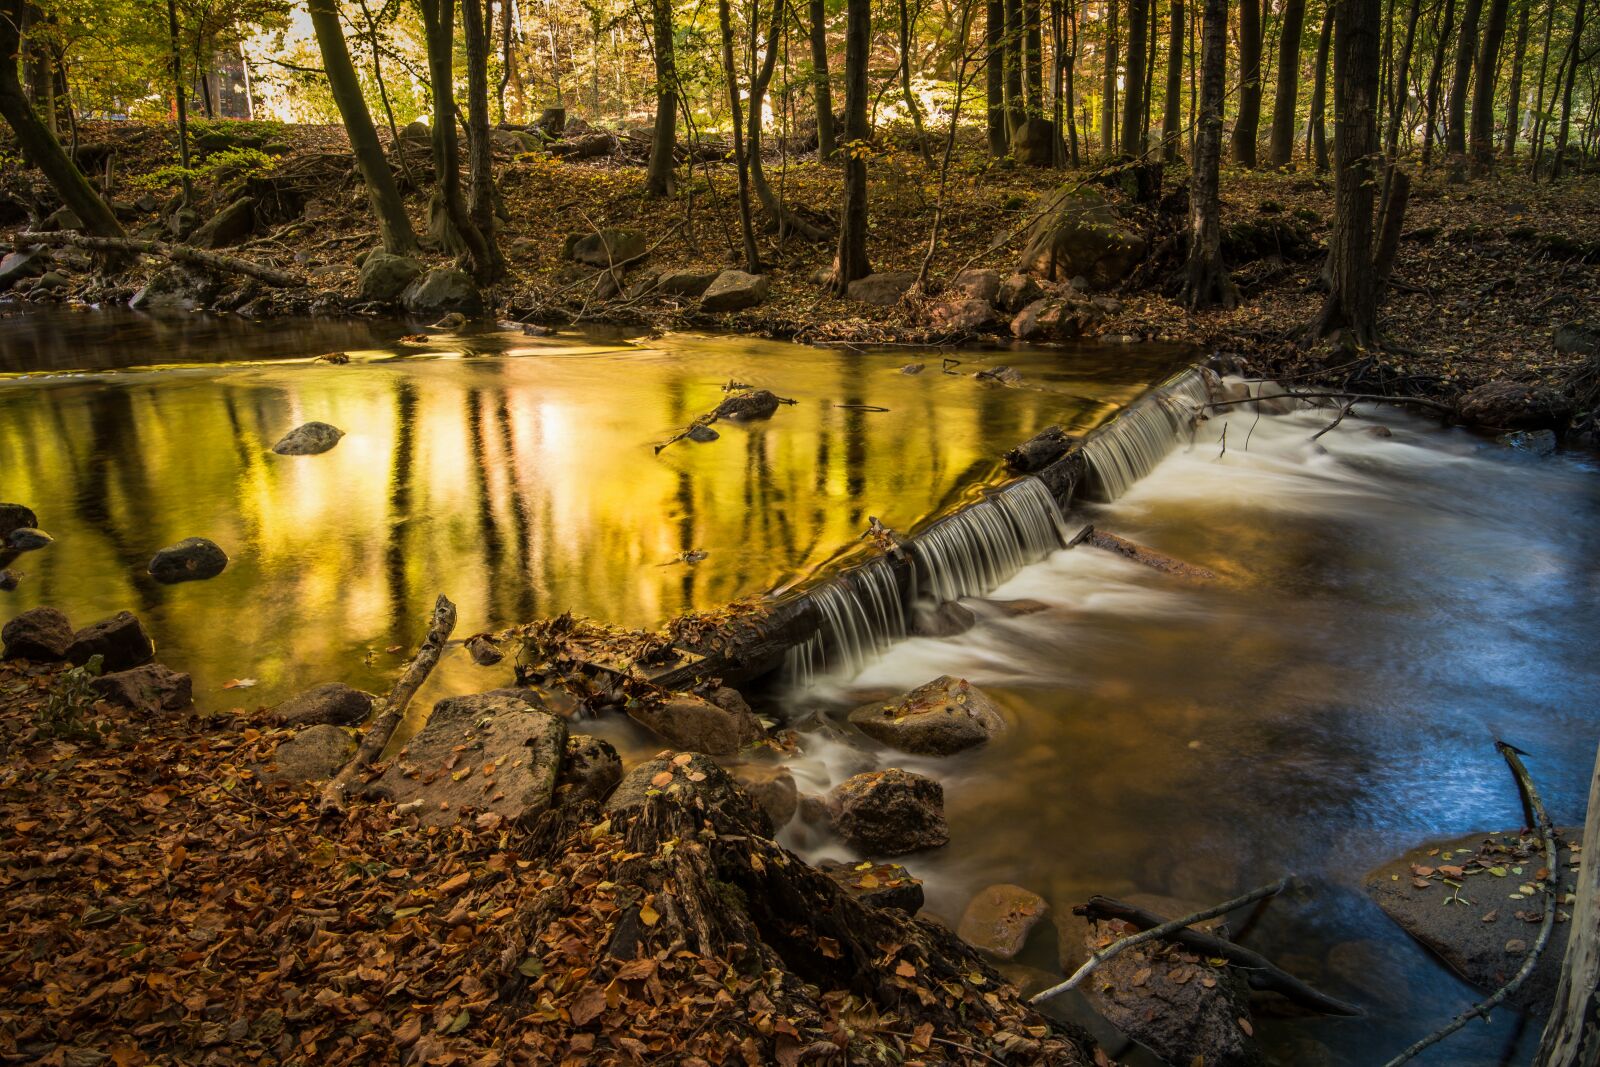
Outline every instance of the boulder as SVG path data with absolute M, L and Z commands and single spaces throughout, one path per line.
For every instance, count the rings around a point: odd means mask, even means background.
M 1572 322 L 1561 325 L 1554 331 L 1553 342 L 1556 352 L 1563 354 L 1585 356 L 1592 360 L 1600 357 L 1600 328 L 1585 323 Z M 0 281 L 1 289 L 4 281 Z
M 41 549 L 53 543 L 54 539 L 51 535 L 40 529 L 29 527 L 21 527 L 11 531 L 5 542 L 7 548 L 16 551 L 31 551 Z
M 928 310 L 928 318 L 931 325 L 938 329 L 950 331 L 976 331 L 996 322 L 997 314 L 992 304 L 987 300 L 958 296 L 937 302 Z
M 891 863 L 875 863 L 868 861 L 852 864 L 824 861 L 817 867 L 848 894 L 858 900 L 878 907 L 899 909 L 909 915 L 914 915 L 923 907 L 924 895 L 921 881 L 911 876 L 902 865 Z
M 21 575 L 8 569 L 0 569 L 0 591 L 10 591 L 16 589 L 21 579 Z
M 539 153 L 544 145 L 541 139 L 535 135 L 519 130 L 498 128 L 492 131 L 491 140 L 494 147 L 508 152 L 514 155 Z
M 163 710 L 174 711 L 188 707 L 192 702 L 192 683 L 189 674 L 177 672 L 159 663 L 149 663 L 132 669 L 105 674 L 94 679 L 90 686 L 101 699 L 135 712 L 152 713 Z
M 432 132 L 430 124 L 420 120 L 414 120 L 400 129 L 400 136 L 402 140 L 407 142 L 425 144 L 431 141 Z
M 221 573 L 229 562 L 228 556 L 218 545 L 206 538 L 190 537 L 157 552 L 148 564 L 148 573 L 157 580 L 166 583 L 209 579 Z
M 1012 960 L 1020 953 L 1031 931 L 1045 916 L 1050 908 L 1042 897 L 1022 887 L 1010 884 L 996 884 L 983 889 L 972 898 L 965 909 L 958 926 L 958 934 L 967 943 L 997 959 Z
M 701 310 L 714 313 L 746 309 L 760 304 L 770 292 L 770 279 L 764 275 L 754 275 L 731 269 L 720 272 L 703 293 L 701 299 Z
M 835 787 L 827 797 L 827 807 L 834 830 L 850 845 L 868 854 L 895 855 L 946 845 L 950 840 L 943 810 L 943 789 L 934 779 L 895 768 L 855 775 Z
M 760 723 L 749 709 L 730 711 L 693 694 L 675 694 L 658 703 L 645 702 L 629 710 L 629 717 L 647 728 L 677 749 L 723 756 L 732 755 L 765 736 Z
M 972 629 L 977 623 L 977 615 L 970 609 L 955 601 L 944 601 L 935 605 L 925 602 L 917 604 L 913 612 L 912 632 L 917 636 L 940 638 L 955 636 Z
M 280 455 L 315 455 L 324 453 L 335 447 L 345 432 L 327 423 L 319 422 L 310 422 L 301 425 L 288 432 L 273 446 L 272 451 Z
M 170 266 L 155 273 L 129 300 L 129 307 L 135 310 L 173 310 L 192 311 L 205 302 L 210 287 L 193 277 L 177 266 Z
M 1507 381 L 1498 381 L 1481 385 L 1462 396 L 1456 405 L 1459 417 L 1468 424 L 1505 430 L 1559 429 L 1564 426 L 1573 413 L 1574 405 L 1570 397 L 1546 386 Z
M 1011 333 L 1019 340 L 1034 342 L 1060 342 L 1081 338 L 1100 317 L 1100 313 L 1092 304 L 1062 296 L 1051 296 L 1037 300 L 1023 308 L 1011 322 Z
M 950 755 L 984 743 L 1005 728 L 1004 720 L 995 704 L 980 690 L 965 680 L 946 675 L 938 678 L 912 691 L 897 702 L 867 704 L 852 710 L 848 720 L 870 737 L 901 751 L 921 755 Z
M 439 700 L 423 729 L 410 740 L 375 783 L 379 792 L 400 804 L 422 801 L 418 813 L 423 822 L 433 824 L 453 822 L 465 811 L 496 814 L 512 824 L 525 827 L 551 807 L 554 790 L 566 750 L 567 732 L 563 718 L 535 706 L 537 699 L 531 692 L 500 691 Z
M 401 293 L 401 303 L 408 312 L 421 315 L 441 315 L 447 312 L 456 311 L 472 316 L 482 311 L 484 306 L 482 295 L 469 275 L 453 268 L 436 268 L 414 279 Z
M 369 254 L 363 262 L 359 274 L 358 287 L 360 296 L 363 300 L 388 303 L 399 299 L 406 288 L 424 272 L 425 268 L 422 263 L 410 257 L 395 254 L 379 249 Z
M 916 272 L 895 271 L 870 274 L 849 283 L 847 287 L 847 295 L 850 300 L 881 306 L 894 306 L 916 281 Z
M 44 273 L 49 261 L 48 250 L 40 246 L 35 246 L 6 254 L 0 261 L 0 291 L 6 290 L 22 279 Z
M 1037 116 L 1030 116 L 1012 130 L 1010 151 L 1016 162 L 1037 167 L 1054 166 L 1056 150 L 1059 140 L 1055 124 L 1050 120 Z
M 42 662 L 55 662 L 65 659 L 73 640 L 73 633 L 68 616 L 51 607 L 37 607 L 21 613 L 8 621 L 0 631 L 4 659 L 24 659 Z
M 1036 279 L 1029 275 L 1019 272 L 1010 274 L 1000 284 L 993 302 L 1002 310 L 1013 315 L 1045 295 L 1045 291 Z
M 798 805 L 798 790 L 792 774 L 786 767 L 774 764 L 745 764 L 732 769 L 731 773 L 740 787 L 770 819 L 775 830 L 780 830 L 789 823 L 796 813 Z
M 695 804 L 733 814 L 738 822 L 764 837 L 771 837 L 773 830 L 767 815 L 740 790 L 732 777 L 706 754 L 686 753 L 665 753 L 639 764 L 622 779 L 605 804 L 605 811 L 615 814 L 626 814 L 642 809 L 652 796 L 661 795 L 678 804 Z
M 153 642 L 138 619 L 129 611 L 122 611 L 111 617 L 77 631 L 65 656 L 76 665 L 83 665 L 96 655 L 102 656 L 102 671 L 107 673 L 127 670 L 153 660 L 155 651 Z
M 338 682 L 328 682 L 301 692 L 274 706 L 269 713 L 272 719 L 285 726 L 330 725 L 354 725 L 366 719 L 371 713 L 375 700 L 373 695 Z
M 213 249 L 235 245 L 247 237 L 255 228 L 255 197 L 243 196 L 229 204 L 199 227 L 190 237 L 190 243 L 200 248 Z
M 569 256 L 578 263 L 599 268 L 606 268 L 626 263 L 642 256 L 647 252 L 648 246 L 644 236 L 634 231 L 612 228 L 607 228 L 578 238 L 571 243 Z
M 17 529 L 38 527 L 38 519 L 34 512 L 24 505 L 12 503 L 0 503 L 0 542 L 8 541 L 10 534 Z
M 949 291 L 964 297 L 992 303 L 998 298 L 1001 282 L 999 272 L 991 269 L 970 269 L 961 272 L 950 284 Z
M 51 270 L 40 276 L 31 291 L 35 293 L 48 292 L 66 288 L 70 284 L 67 276 L 58 271 Z
M 716 418 L 738 422 L 764 419 L 769 417 L 777 411 L 781 401 L 775 394 L 763 389 L 737 393 L 725 398 L 713 412 Z
M 586 801 L 602 803 L 623 778 L 622 762 L 615 748 L 605 740 L 586 735 L 570 735 L 567 740 L 565 754 L 555 791 L 555 799 L 558 804 L 568 805 Z
M 85 227 L 78 214 L 69 207 L 64 206 L 54 211 L 42 221 L 40 227 L 42 231 L 80 231 Z
M 357 743 L 343 728 L 329 724 L 317 724 L 301 729 L 291 737 L 279 742 L 269 762 L 255 768 L 256 775 L 263 783 L 294 785 L 332 778 L 356 752 Z
M 655 289 L 658 293 L 689 298 L 701 298 L 720 273 L 716 270 L 703 270 L 690 268 L 667 271 L 656 280 Z
M 1017 264 L 1018 271 L 1061 282 L 1082 275 L 1092 287 L 1105 288 L 1118 284 L 1130 274 L 1147 253 L 1146 238 L 1124 224 L 1110 204 L 1097 193 L 1069 185 L 1052 195 L 1042 206 L 1028 232 L 1026 244 Z

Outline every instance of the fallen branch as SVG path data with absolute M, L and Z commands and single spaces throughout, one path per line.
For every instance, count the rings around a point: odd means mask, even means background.
M 1091 524 L 1086 526 L 1068 542 L 1068 549 L 1083 543 L 1111 552 L 1156 570 L 1193 580 L 1209 581 L 1217 578 L 1217 574 L 1207 568 L 1177 559 L 1115 535 L 1099 531 Z
M 1222 958 L 1246 971 L 1247 980 L 1253 988 L 1276 992 L 1305 1007 L 1324 1014 L 1357 1017 L 1365 1014 L 1361 1008 L 1322 993 L 1272 963 L 1260 954 L 1226 939 L 1200 931 L 1185 928 L 1168 935 L 1167 939 L 1196 951 L 1209 958 Z M 1133 905 L 1101 896 L 1093 896 L 1087 904 L 1073 910 L 1090 916 L 1119 919 L 1141 929 L 1151 929 L 1167 922 L 1162 917 Z
M 1066 980 L 1029 998 L 1029 1004 L 1037 1004 L 1060 993 L 1074 989 L 1104 962 L 1128 949 L 1147 942 L 1163 938 L 1198 922 L 1202 922 L 1282 892 L 1293 883 L 1293 875 L 1286 875 L 1275 882 L 1255 889 L 1243 895 L 1201 911 L 1163 923 L 1144 931 L 1120 939 L 1095 953 Z
M 153 255 L 216 272 L 244 275 L 278 288 L 304 286 L 303 279 L 287 272 L 245 259 L 206 251 L 182 244 L 170 244 L 154 240 L 89 236 L 70 232 L 33 233 L 25 232 L 14 235 L 14 241 L 18 247 L 33 245 L 52 247 L 71 246 L 94 251 Z
M 377 759 L 387 745 L 412 698 L 434 668 L 456 624 L 456 606 L 445 596 L 440 594 L 433 609 L 428 634 L 407 667 L 377 706 L 377 716 L 365 734 L 355 755 L 324 788 L 321 797 L 322 811 L 343 813 L 349 788 L 354 779 Z
M 1283 393 L 1266 396 L 1255 396 L 1233 400 L 1219 400 L 1210 402 L 1205 406 L 1213 408 L 1273 399 L 1335 399 L 1381 403 L 1408 404 L 1429 408 L 1452 416 L 1456 410 L 1451 406 L 1441 402 L 1419 397 L 1394 397 L 1375 394 L 1360 394 L 1344 392 L 1311 392 L 1307 393 Z
M 1554 830 L 1532 778 L 1521 761 L 1518 749 L 1498 739 L 1494 745 L 1506 761 L 1516 781 L 1525 806 L 1533 815 L 1534 827 L 1542 840 L 1545 864 L 1551 884 L 1544 890 L 1543 915 L 1539 935 L 1516 974 L 1495 992 L 1457 1016 L 1448 1024 L 1410 1046 L 1388 1062 L 1384 1067 L 1398 1067 L 1426 1049 L 1458 1031 L 1474 1018 L 1488 1019 L 1489 1011 L 1515 993 L 1530 977 L 1551 937 L 1554 925 L 1556 892 L 1559 876 L 1556 860 Z M 1585 864 L 1591 861 L 1585 856 Z

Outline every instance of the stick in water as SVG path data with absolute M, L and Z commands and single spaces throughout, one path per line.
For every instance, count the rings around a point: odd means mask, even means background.
M 1031 997 L 1029 1003 L 1038 1004 L 1058 994 L 1075 988 L 1104 962 L 1126 950 L 1139 944 L 1163 938 L 1177 931 L 1280 893 L 1293 883 L 1294 875 L 1286 875 L 1275 882 L 1255 889 L 1243 895 L 1199 912 L 1176 919 L 1144 931 L 1124 937 L 1095 953 L 1071 976 L 1064 981 Z

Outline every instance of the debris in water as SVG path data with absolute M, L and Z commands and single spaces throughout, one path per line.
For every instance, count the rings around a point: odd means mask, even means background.
M 708 553 L 703 550 L 688 550 L 681 553 L 675 558 L 659 566 L 673 566 L 679 563 L 694 565 L 708 557 Z

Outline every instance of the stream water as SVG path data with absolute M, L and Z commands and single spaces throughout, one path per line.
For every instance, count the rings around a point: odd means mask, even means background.
M 872 642 L 846 667 L 817 663 L 809 687 L 774 693 L 766 711 L 805 725 L 794 774 L 812 793 L 870 767 L 896 765 L 936 776 L 945 787 L 951 846 L 906 860 L 926 885 L 929 911 L 953 923 L 974 891 L 1000 881 L 1031 887 L 1062 911 L 1093 893 L 1153 892 L 1208 903 L 1291 870 L 1311 879 L 1312 893 L 1271 906 L 1248 942 L 1308 980 L 1369 1006 L 1365 1020 L 1262 1018 L 1257 1028 L 1278 1063 L 1373 1064 L 1448 1018 L 1475 997 L 1364 900 L 1363 872 L 1425 838 L 1516 826 L 1520 808 L 1492 740 L 1525 748 L 1558 824 L 1580 821 L 1596 737 L 1592 697 L 1600 680 L 1600 480 L 1581 457 L 1537 461 L 1394 412 L 1363 412 L 1312 444 L 1326 412 L 1260 418 L 1241 412 L 1210 422 L 1117 500 L 1068 515 L 1218 571 L 1221 582 L 1191 587 L 1090 546 L 1055 550 L 988 593 L 1045 602 L 1047 612 L 985 621 L 961 637 Z M 1093 427 L 1188 358 L 1179 349 L 971 352 L 947 375 L 936 352 L 849 353 L 732 337 L 527 337 L 506 332 L 402 342 L 403 326 L 309 322 L 259 329 L 199 316 L 173 324 L 118 313 L 0 316 L 0 499 L 29 503 L 57 542 L 12 563 L 23 584 L 0 598 L 0 618 L 48 602 L 83 624 L 127 607 L 147 621 L 166 660 L 193 673 L 202 706 L 266 703 L 319 680 L 381 688 L 414 641 L 433 595 L 446 591 L 462 608 L 461 635 L 565 609 L 637 626 L 791 582 L 860 537 L 870 515 L 906 530 L 995 477 L 997 453 L 1048 424 Z M 893 756 L 835 728 L 851 706 L 949 673 L 968 677 L 1002 703 L 1010 729 L 987 747 L 940 761 Z M 719 425 L 720 441 L 651 448 L 721 399 L 730 378 L 796 399 L 765 424 Z M 1503 1011 L 1423 1061 L 1438 1064 L 1526 1063 L 1538 1029 Z M 169 588 L 142 574 L 154 549 L 194 534 L 216 539 L 234 560 L 220 578 Z M 454 651 L 416 703 L 505 683 L 509 670 L 477 667 Z M 315 418 L 349 432 L 323 457 L 277 457 L 267 450 L 281 432 Z M 1014 973 L 1026 983 L 1056 974 L 1054 928 L 1038 927 Z M 635 759 L 660 745 L 615 716 L 584 724 Z M 784 840 L 811 858 L 849 856 L 838 844 L 793 823 Z M 983 385 L 970 372 L 1003 362 L 1023 372 L 1021 386 Z M 248 694 L 219 688 L 233 677 L 258 680 Z M 346 366 L 311 361 L 330 349 L 349 353 Z M 690 549 L 708 553 L 694 566 L 670 562 Z

